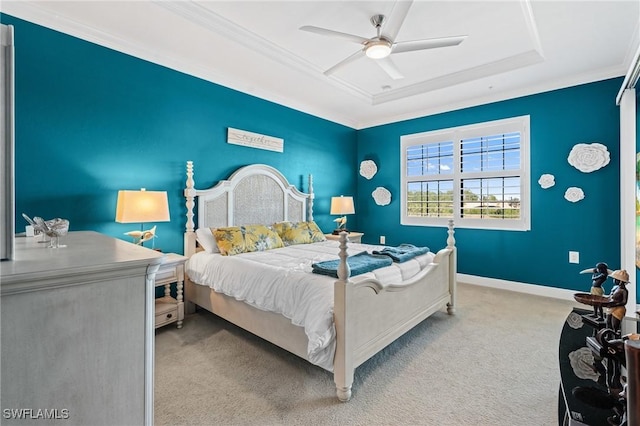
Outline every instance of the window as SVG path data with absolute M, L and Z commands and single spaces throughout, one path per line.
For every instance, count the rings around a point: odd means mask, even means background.
M 525 230 L 530 230 L 529 189 L 529 115 L 508 119 L 410 135 L 401 136 L 401 203 L 403 210 L 400 222 L 405 225 L 445 225 L 449 219 L 454 219 L 456 227 Z

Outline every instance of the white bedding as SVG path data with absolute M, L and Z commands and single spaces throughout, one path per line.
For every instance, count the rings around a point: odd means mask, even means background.
M 231 256 L 202 252 L 193 255 L 187 263 L 186 271 L 192 282 L 210 287 L 214 290 L 263 310 L 278 313 L 290 319 L 294 325 L 303 327 L 309 340 L 307 351 L 309 361 L 332 372 L 335 347 L 335 329 L 333 323 L 333 285 L 336 278 L 312 273 L 312 263 L 338 258 L 339 242 L 327 240 L 319 243 L 295 245 L 266 251 L 247 253 Z M 350 278 L 353 283 L 368 278 L 374 278 L 385 284 L 397 284 L 413 276 L 432 261 L 435 255 L 430 252 L 403 263 L 394 263 L 390 266 Z M 365 251 L 381 250 L 383 246 L 359 244 L 349 244 L 348 254 L 352 255 Z

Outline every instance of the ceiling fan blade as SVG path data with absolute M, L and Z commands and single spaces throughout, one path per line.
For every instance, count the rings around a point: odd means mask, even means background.
M 396 38 L 405 20 L 413 1 L 397 1 L 394 5 L 387 21 L 382 24 L 381 35 L 389 40 L 394 41 Z
M 328 76 L 334 73 L 339 69 L 348 64 L 358 59 L 363 56 L 364 56 L 364 51 L 360 50 L 355 53 L 338 63 L 325 71 L 324 70 L 324 74 Z
M 374 60 L 392 79 L 396 80 L 403 79 L 404 77 L 399 70 L 395 64 L 389 57 L 380 59 Z
M 399 53 L 412 51 L 429 49 L 459 45 L 468 37 L 465 35 L 463 36 L 455 36 L 439 38 L 401 42 L 395 43 L 392 48 L 392 53 Z
M 300 30 L 314 33 L 322 35 L 330 36 L 340 38 L 357 43 L 361 44 L 369 41 L 369 39 L 355 35 L 341 32 L 327 29 L 313 26 L 303 26 L 299 28 Z

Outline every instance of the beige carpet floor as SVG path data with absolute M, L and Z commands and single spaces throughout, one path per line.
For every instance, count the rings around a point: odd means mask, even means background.
M 362 365 L 356 370 L 352 400 L 344 404 L 337 400 L 331 374 L 252 335 L 205 311 L 188 316 L 180 330 L 171 325 L 156 330 L 155 399 L 155 425 L 431 425 L 472 426 L 528 425 L 545 426 L 557 424 L 557 404 L 559 380 L 558 359 L 558 341 L 564 320 L 576 303 L 468 285 L 460 284 L 457 312 L 453 317 L 439 311 Z

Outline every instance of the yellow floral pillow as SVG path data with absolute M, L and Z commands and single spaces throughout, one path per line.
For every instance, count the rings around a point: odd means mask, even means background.
M 246 226 L 219 228 L 212 230 L 218 246 L 222 255 L 234 255 L 247 252 L 262 251 L 285 246 L 278 234 L 264 225 L 246 225 Z
M 312 242 L 321 242 L 326 240 L 326 238 L 324 234 L 318 226 L 314 221 L 307 221 L 309 222 L 304 222 L 308 228 L 309 231 L 311 236 Z
M 242 227 L 245 231 L 245 244 L 247 252 L 258 251 L 263 251 L 283 247 L 284 245 L 282 240 L 278 234 L 273 230 L 264 225 L 249 225 Z
M 273 225 L 273 229 L 277 232 L 286 246 L 297 244 L 310 243 L 307 233 L 302 233 L 298 230 L 293 228 L 291 222 L 278 222 Z
M 314 221 L 291 223 L 293 222 L 280 222 L 273 225 L 274 229 L 280 236 L 285 246 L 300 244 L 306 244 L 316 242 L 324 241 L 325 239 L 324 235 L 320 229 Z
M 239 227 L 227 227 L 223 228 L 217 228 L 212 231 L 221 254 L 224 255 L 233 255 L 246 252 L 246 248 L 243 230 Z

